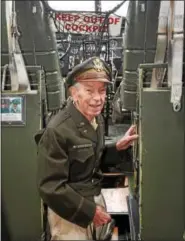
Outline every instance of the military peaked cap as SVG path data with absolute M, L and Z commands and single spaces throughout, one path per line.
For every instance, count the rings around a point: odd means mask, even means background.
M 19 105 L 20 104 L 20 100 L 18 99 L 13 99 L 11 103 L 15 105 Z
M 111 82 L 111 70 L 107 64 L 102 60 L 98 57 L 92 57 L 86 60 L 82 63 L 75 66 L 72 71 L 68 73 L 65 83 L 67 88 L 71 87 L 73 85 L 78 82 L 97 81 L 109 83 Z

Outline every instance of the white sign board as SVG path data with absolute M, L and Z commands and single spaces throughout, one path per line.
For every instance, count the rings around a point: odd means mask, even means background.
M 122 21 L 122 17 L 119 17 L 114 15 L 110 15 L 108 19 L 108 24 L 109 22 L 108 26 L 104 25 L 103 22 L 104 24 L 105 17 L 98 15 L 97 15 L 90 13 L 86 14 L 74 13 L 56 13 L 55 18 L 57 27 L 60 31 L 65 33 L 82 34 L 89 34 L 103 32 L 107 32 L 108 28 L 109 25 L 109 34 L 112 36 L 119 36 L 121 32 Z
M 23 110 L 23 98 L 21 97 L 2 97 L 1 100 L 1 121 L 4 122 L 22 122 L 23 120 L 23 114 L 22 116 Z

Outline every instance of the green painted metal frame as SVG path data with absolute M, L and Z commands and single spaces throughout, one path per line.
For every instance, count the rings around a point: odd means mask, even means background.
M 37 171 L 37 165 L 36 156 L 37 152 L 36 145 L 34 141 L 34 136 L 35 132 L 42 128 L 42 107 L 41 102 L 45 94 L 44 92 L 42 96 L 43 88 L 40 71 L 37 71 L 37 77 L 40 77 L 37 91 L 32 91 L 29 93 L 25 93 L 26 103 L 26 122 L 25 126 L 2 126 L 2 154 L 1 158 L 2 164 L 2 211 L 3 217 L 2 221 L 3 225 L 2 236 L 2 241 L 17 241 L 34 240 L 36 241 L 41 239 L 42 229 L 41 202 L 37 189 L 36 179 Z M 3 93 L 3 96 L 11 96 L 11 92 Z M 20 94 L 18 93 L 13 93 L 14 96 Z
M 180 112 L 173 112 L 172 105 L 170 102 L 170 89 L 166 88 L 157 89 L 147 88 L 143 88 L 143 68 L 139 68 L 139 91 L 138 95 L 139 101 L 139 148 L 140 170 L 139 206 L 140 218 L 140 235 L 141 240 L 161 240 L 165 241 L 170 240 L 183 240 L 184 229 L 185 225 L 185 164 L 184 141 L 185 122 L 184 113 L 184 95 L 183 98 L 183 106 Z

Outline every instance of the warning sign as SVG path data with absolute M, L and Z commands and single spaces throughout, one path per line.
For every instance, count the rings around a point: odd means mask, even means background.
M 122 18 L 114 15 L 110 15 L 108 19 L 108 24 L 104 24 L 105 17 L 103 17 L 98 15 L 87 13 L 89 14 L 69 13 L 57 13 L 55 16 L 57 28 L 62 32 L 69 32 L 75 34 L 88 34 L 102 32 L 107 32 L 109 26 L 109 34 L 112 36 L 119 36 L 121 32 L 122 20 Z

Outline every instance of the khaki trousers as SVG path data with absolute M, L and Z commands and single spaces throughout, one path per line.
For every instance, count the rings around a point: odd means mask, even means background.
M 86 229 L 83 228 L 64 219 L 60 217 L 49 208 L 48 209 L 48 220 L 50 228 L 51 236 L 51 240 L 93 240 L 92 233 L 93 228 L 93 224 L 89 225 L 90 226 Z M 102 194 L 99 195 L 94 197 L 95 203 L 96 203 L 106 208 L 104 200 Z M 100 227 L 96 229 L 96 232 L 97 240 L 102 228 Z

